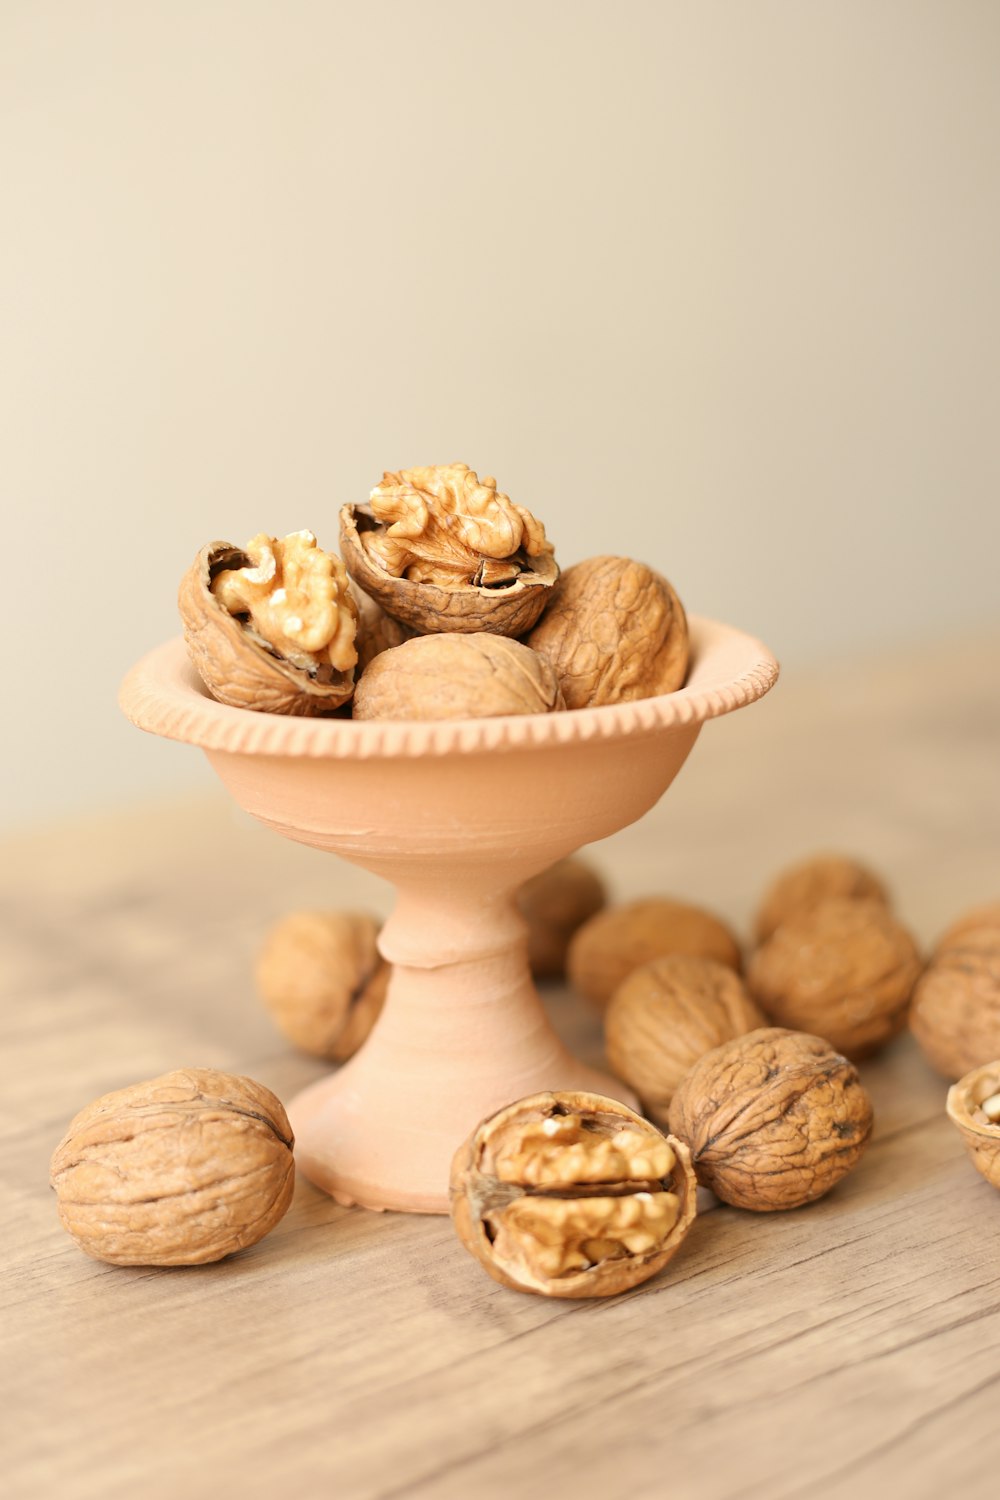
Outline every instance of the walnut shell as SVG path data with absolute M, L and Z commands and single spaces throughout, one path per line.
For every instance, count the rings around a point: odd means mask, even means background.
M 328 670 L 328 675 L 313 674 L 277 655 L 219 602 L 211 591 L 211 580 L 222 570 L 248 566 L 251 561 L 239 547 L 218 540 L 203 547 L 181 581 L 178 600 L 188 652 L 199 675 L 213 697 L 230 706 L 286 715 L 313 716 L 330 713 L 349 700 L 354 690 L 354 671 Z
M 753 956 L 746 972 L 750 991 L 767 1016 L 776 1024 L 820 1035 L 851 1059 L 858 1060 L 875 1052 L 903 1028 L 910 999 L 922 966 L 914 940 L 879 901 L 830 899 L 784 923 Z
M 666 1129 L 670 1102 L 679 1084 L 700 1057 L 728 1040 L 767 1025 L 763 1015 L 751 999 L 738 975 L 730 968 L 713 960 L 673 954 L 635 969 L 615 991 L 604 1017 L 606 1050 L 611 1069 L 637 1092 L 649 1117 Z
M 1000 1188 L 1000 1062 L 993 1062 L 971 1070 L 948 1090 L 947 1114 L 959 1131 L 975 1167 L 993 1187 Z
M 688 1145 L 698 1181 L 732 1206 L 760 1211 L 796 1208 L 821 1197 L 855 1166 L 870 1139 L 873 1122 L 872 1105 L 855 1068 L 819 1037 L 782 1029 L 763 1029 L 735 1039 L 709 1052 L 693 1067 L 675 1092 L 669 1114 L 671 1132 Z
M 891 904 L 886 888 L 872 870 L 852 858 L 835 854 L 824 854 L 809 858 L 782 871 L 767 890 L 756 919 L 756 935 L 759 943 L 765 942 L 782 923 L 812 909 L 825 900 L 835 898 L 875 900 L 889 908 Z
M 267 936 L 255 967 L 258 989 L 278 1028 L 297 1046 L 312 1055 L 335 1061 L 344 1061 L 358 1049 L 371 1030 L 383 1007 L 391 968 L 379 955 L 376 944 L 380 924 L 367 913 L 306 911 L 292 914 L 278 922 Z
M 639 966 L 674 953 L 713 959 L 739 972 L 742 964 L 738 941 L 724 923 L 708 911 L 667 898 L 647 898 L 602 911 L 586 922 L 571 939 L 567 960 L 567 972 L 574 987 L 594 1003 L 605 1006 L 618 986 Z
M 971 934 L 989 933 L 1000 933 L 1000 902 L 991 902 L 968 911 L 951 923 L 938 940 L 934 950 L 935 956 L 952 947 L 959 946 L 967 946 Z M 977 938 L 978 943 L 988 943 L 989 939 Z
M 372 660 L 383 652 L 393 648 L 412 638 L 414 633 L 410 628 L 386 613 L 376 601 L 367 595 L 352 582 L 352 591 L 358 610 L 357 644 L 358 658 L 355 674 L 358 680 Z
M 527 644 L 552 663 L 569 709 L 623 702 L 672 692 L 683 685 L 689 661 L 688 627 L 684 609 L 668 581 L 646 565 L 622 557 L 598 556 L 570 567 L 559 579 L 542 619 L 527 638 Z
M 525 883 L 518 894 L 518 905 L 528 924 L 528 954 L 532 973 L 539 979 L 559 978 L 564 975 L 569 943 L 574 933 L 583 923 L 605 906 L 607 899 L 606 887 L 598 874 L 586 861 L 567 857 Z
M 282 1104 L 268 1089 L 250 1079 L 207 1069 L 183 1069 L 104 1095 L 76 1115 L 51 1159 L 51 1177 L 63 1226 L 89 1256 L 118 1265 L 193 1265 L 216 1261 L 257 1242 L 279 1222 L 291 1202 L 294 1187 L 293 1136 Z
M 446 633 L 416 637 L 375 657 L 362 676 L 355 692 L 353 715 L 358 719 L 394 719 L 417 720 L 460 719 L 550 712 L 564 707 L 552 669 L 524 645 L 503 636 L 482 633 L 475 635 Z
M 615 1295 L 654 1276 L 676 1252 L 696 1213 L 696 1184 L 686 1146 L 665 1136 L 628 1108 L 600 1095 L 574 1093 L 541 1093 L 516 1102 L 482 1122 L 456 1153 L 451 1170 L 451 1215 L 460 1240 L 494 1279 L 508 1288 L 559 1298 L 585 1298 Z
M 532 567 L 519 573 L 514 580 L 499 586 L 466 585 L 448 588 L 434 582 L 417 582 L 390 574 L 361 545 L 360 533 L 379 527 L 369 505 L 345 505 L 340 512 L 340 542 L 342 558 L 352 579 L 391 616 L 422 634 L 438 632 L 465 633 L 487 631 L 496 635 L 516 637 L 531 629 L 542 612 L 560 572 L 551 552 L 532 560 Z
M 962 937 L 955 935 L 947 948 L 939 949 L 915 988 L 910 1015 L 910 1027 L 923 1053 L 934 1068 L 946 1078 L 957 1079 L 1000 1053 L 1000 928 L 968 928 Z

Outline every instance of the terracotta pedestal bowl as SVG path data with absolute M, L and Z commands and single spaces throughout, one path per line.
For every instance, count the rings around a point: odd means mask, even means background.
M 240 807 L 287 838 L 336 853 L 392 881 L 399 900 L 380 937 L 381 952 L 395 966 L 383 1014 L 364 1046 L 345 1066 L 303 1091 L 290 1105 L 298 1166 L 311 1181 L 346 1205 L 445 1213 L 452 1153 L 481 1118 L 503 1105 L 542 1089 L 581 1089 L 630 1100 L 625 1086 L 571 1057 L 554 1034 L 530 978 L 523 923 L 514 904 L 519 885 L 560 858 L 639 819 L 663 794 L 688 756 L 704 721 L 750 703 L 768 691 L 778 675 L 775 660 L 759 642 L 730 627 L 694 617 L 692 666 L 683 691 L 634 703 L 548 715 L 427 723 L 288 718 L 226 707 L 208 697 L 177 638 L 148 654 L 126 677 L 119 700 L 129 719 L 147 731 L 200 746 Z

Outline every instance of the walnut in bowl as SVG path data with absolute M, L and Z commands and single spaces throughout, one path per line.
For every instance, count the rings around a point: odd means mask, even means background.
M 188 654 L 211 696 L 228 705 L 274 713 L 312 716 L 331 712 L 349 700 L 354 690 L 357 609 L 341 559 L 320 549 L 312 532 L 299 531 L 279 540 L 260 533 L 242 548 L 218 541 L 203 547 L 182 580 L 178 600 Z
M 341 512 L 341 548 L 350 577 L 388 613 L 420 633 L 486 631 L 516 637 L 531 629 L 544 607 L 560 571 L 542 525 L 526 508 L 514 504 L 490 475 L 481 480 L 466 464 L 458 463 L 385 473 L 366 505 L 345 505 Z
M 474 635 L 446 632 L 416 637 L 380 653 L 368 664 L 357 686 L 353 707 L 354 719 L 443 720 L 548 713 L 565 706 L 550 666 L 524 645 L 505 636 L 481 632 Z

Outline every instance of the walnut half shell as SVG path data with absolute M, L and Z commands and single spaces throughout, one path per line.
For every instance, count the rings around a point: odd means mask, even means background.
M 312 670 L 294 664 L 256 633 L 244 618 L 230 613 L 212 591 L 213 581 L 223 572 L 251 567 L 253 561 L 239 546 L 217 540 L 203 547 L 181 581 L 178 597 L 186 644 L 196 670 L 214 699 L 234 707 L 298 716 L 315 716 L 332 712 L 351 698 L 354 688 L 354 669 L 339 670 L 329 665 Z M 344 608 L 356 615 L 354 600 L 344 589 Z
M 972 1070 L 950 1088 L 947 1098 L 947 1111 L 949 1118 L 959 1131 L 975 1167 L 993 1187 L 1000 1188 L 1000 1062 L 993 1062 Z

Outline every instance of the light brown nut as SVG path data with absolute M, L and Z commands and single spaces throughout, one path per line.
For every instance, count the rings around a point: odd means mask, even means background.
M 353 717 L 360 719 L 439 720 L 547 713 L 564 707 L 552 670 L 538 656 L 516 641 L 483 632 L 474 636 L 449 633 L 419 636 L 377 656 L 363 673 L 354 696 Z
M 521 635 L 535 623 L 560 572 L 542 525 L 526 508 L 514 505 L 490 475 L 481 480 L 465 463 L 387 472 L 366 505 L 346 506 L 341 510 L 341 548 L 351 578 L 390 614 L 419 632 L 472 632 L 483 630 L 509 636 Z
M 875 900 L 889 908 L 891 904 L 887 890 L 877 875 L 866 866 L 850 857 L 834 854 L 821 854 L 800 862 L 784 870 L 768 888 L 757 916 L 756 931 L 758 943 L 763 942 L 784 922 L 814 908 L 825 900 L 833 898 Z
M 957 1079 L 1000 1053 L 1000 928 L 974 927 L 952 938 L 949 946 L 939 950 L 916 986 L 910 1016 L 910 1027 L 922 1051 L 934 1068 L 946 1078 Z
M 291 1202 L 294 1186 L 293 1137 L 284 1108 L 272 1092 L 253 1080 L 208 1069 L 183 1069 L 104 1095 L 76 1115 L 51 1159 L 51 1176 L 62 1224 L 81 1248 L 94 1258 L 119 1265 L 193 1265 L 216 1261 L 257 1242 L 279 1222 Z
M 519 1101 L 482 1122 L 455 1155 L 451 1176 L 451 1214 L 460 1240 L 497 1282 L 514 1289 L 560 1298 L 611 1296 L 654 1276 L 674 1254 L 696 1215 L 696 1185 L 686 1148 L 616 1101 L 586 1093 L 542 1093 Z
M 935 956 L 955 946 L 967 947 L 972 934 L 977 934 L 973 942 L 982 946 L 991 946 L 994 935 L 1000 934 L 1000 901 L 982 905 L 965 913 L 952 922 L 938 940 L 934 950 Z M 992 935 L 985 937 L 980 934 Z
M 728 1042 L 699 1059 L 675 1092 L 669 1114 L 671 1132 L 688 1145 L 698 1181 L 732 1206 L 760 1211 L 796 1208 L 822 1196 L 856 1165 L 870 1138 L 873 1122 L 872 1105 L 855 1068 L 819 1037 L 781 1029 L 763 1029 Z
M 333 1061 L 344 1061 L 361 1046 L 381 1012 L 391 969 L 377 951 L 378 922 L 367 913 L 306 911 L 292 914 L 272 927 L 257 961 L 256 975 L 259 991 L 277 1026 L 294 1044 L 310 1054 Z
M 354 684 L 356 607 L 340 560 L 333 555 L 318 553 L 325 565 L 296 575 L 303 596 L 315 597 L 315 616 L 304 609 L 289 616 L 300 640 L 286 638 L 279 649 L 275 613 L 283 614 L 288 625 L 288 602 L 272 604 L 273 595 L 282 591 L 274 550 L 261 568 L 245 550 L 224 542 L 212 542 L 202 549 L 180 583 L 178 602 L 188 651 L 196 670 L 213 697 L 230 706 L 306 717 L 330 713 L 351 698 Z M 250 610 L 251 595 L 259 593 L 256 625 Z M 223 601 L 237 608 L 241 596 L 248 607 L 234 615 Z M 321 640 L 328 637 L 316 652 L 308 648 L 306 642 Z M 247 570 L 262 577 L 246 579 Z M 302 551 L 319 552 L 303 544 Z
M 618 986 L 639 966 L 674 953 L 713 959 L 739 972 L 742 958 L 737 940 L 723 922 L 708 911 L 667 898 L 647 898 L 603 910 L 585 923 L 571 939 L 566 969 L 573 986 L 594 1003 L 605 1006 Z
M 369 597 L 352 580 L 351 591 L 358 609 L 358 623 L 356 641 L 358 656 L 356 675 L 358 680 L 372 660 L 384 651 L 391 649 L 412 638 L 414 633 L 410 628 L 386 613 L 377 602 Z
M 528 924 L 528 952 L 531 969 L 536 978 L 558 978 L 564 975 L 568 947 L 573 934 L 583 923 L 605 906 L 607 899 L 606 887 L 597 872 L 584 860 L 568 857 L 525 883 L 518 894 L 518 905 Z
M 751 959 L 747 973 L 749 990 L 768 1017 L 776 1024 L 820 1035 L 850 1058 L 858 1060 L 876 1051 L 905 1026 L 907 1010 L 922 964 L 912 936 L 879 902 L 838 898 L 826 901 L 781 925 Z
M 638 1093 L 646 1114 L 662 1127 L 667 1128 L 670 1102 L 677 1087 L 698 1059 L 727 1040 L 768 1025 L 763 1015 L 751 999 L 738 975 L 730 968 L 712 960 L 675 954 L 656 960 L 633 971 L 615 991 L 604 1017 L 606 1052 L 612 1070 Z
M 971 1159 L 976 1168 L 994 1188 L 1000 1188 L 1000 1062 L 992 1062 L 969 1072 L 950 1088 L 947 1097 L 947 1113 L 952 1122 L 960 1132 Z
M 574 565 L 561 576 L 543 616 L 526 642 L 553 664 L 569 709 L 629 701 L 672 692 L 683 685 L 689 661 L 688 625 L 682 605 L 668 581 L 648 566 L 622 557 L 599 556 Z

